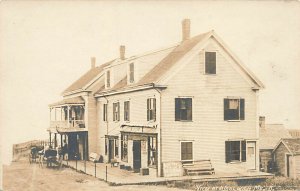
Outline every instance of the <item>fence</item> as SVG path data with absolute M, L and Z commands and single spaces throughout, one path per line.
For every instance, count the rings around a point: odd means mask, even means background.
M 14 144 L 13 147 L 13 161 L 18 161 L 20 158 L 24 157 L 28 157 L 30 153 L 30 148 L 33 146 L 49 146 L 50 144 L 49 140 L 32 140 L 34 141 L 30 141 L 18 144 Z M 53 144 L 53 143 L 54 142 L 50 143 Z

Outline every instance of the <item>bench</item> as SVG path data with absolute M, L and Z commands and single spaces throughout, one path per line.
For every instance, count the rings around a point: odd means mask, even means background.
M 214 168 L 212 167 L 211 160 L 207 159 L 209 160 L 201 160 L 193 161 L 193 163 L 191 164 L 184 164 L 183 162 L 183 168 L 186 175 L 191 175 L 208 174 L 215 174 Z

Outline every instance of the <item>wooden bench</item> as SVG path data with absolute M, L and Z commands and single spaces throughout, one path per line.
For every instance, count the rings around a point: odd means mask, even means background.
M 210 160 L 209 159 L 207 160 L 201 160 L 193 161 L 193 163 L 189 164 L 184 164 L 183 162 L 183 168 L 185 172 L 186 175 L 191 175 L 208 174 L 215 174 L 214 168 L 213 168 Z

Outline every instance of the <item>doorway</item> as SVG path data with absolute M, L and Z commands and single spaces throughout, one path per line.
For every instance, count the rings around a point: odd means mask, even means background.
M 109 157 L 109 161 L 110 163 L 113 158 L 114 160 L 114 139 L 109 139 L 109 154 L 108 152 Z
M 133 168 L 134 172 L 139 172 L 141 167 L 141 141 L 139 140 L 133 140 Z
M 293 173 L 294 175 L 293 159 L 292 155 L 286 155 L 286 167 L 287 177 L 294 178 Z
M 256 168 L 256 142 L 250 141 L 252 142 L 247 142 L 247 165 L 249 170 L 255 170 Z

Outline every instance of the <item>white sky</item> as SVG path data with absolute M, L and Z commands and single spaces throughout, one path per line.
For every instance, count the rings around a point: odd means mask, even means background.
M 63 1 L 1 1 L 0 6 L 0 114 L 1 142 L 4 163 L 9 158 L 7 153 L 11 150 L 11 144 L 33 139 L 47 138 L 46 129 L 49 125 L 49 113 L 48 104 L 60 100 L 60 93 L 68 86 L 89 69 L 91 56 L 97 56 L 97 65 L 117 57 L 120 45 L 126 45 L 126 55 L 128 56 L 171 45 L 181 40 L 181 21 L 185 18 L 191 18 L 192 36 L 214 29 L 231 49 L 256 75 L 265 84 L 266 89 L 261 91 L 260 102 L 260 114 L 266 116 L 267 123 L 284 123 L 287 128 L 299 128 L 300 106 L 299 76 L 300 68 L 300 3 L 296 1 L 267 1 L 263 2 L 253 1 L 242 2 L 234 1 L 166 1 L 162 2 L 132 1 Z

